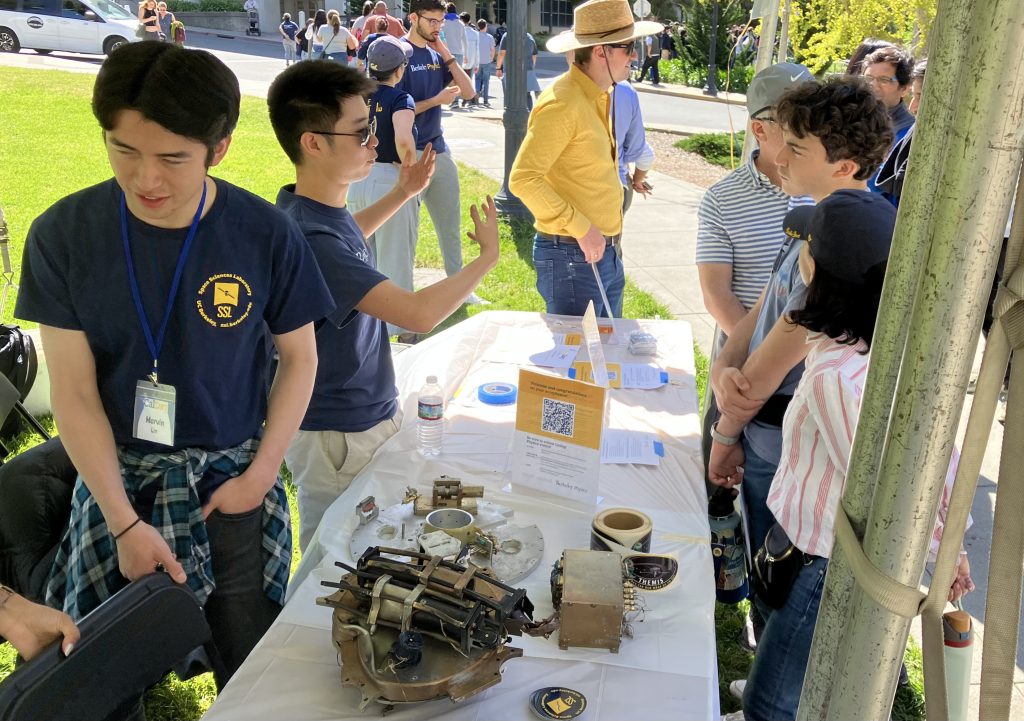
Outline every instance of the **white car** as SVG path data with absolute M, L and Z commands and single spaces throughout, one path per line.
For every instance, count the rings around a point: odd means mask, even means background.
M 136 16 L 110 0 L 0 0 L 0 52 L 18 52 L 22 47 L 33 49 L 42 54 L 55 50 L 95 54 L 109 54 L 120 45 L 137 40 L 136 31 L 139 24 Z

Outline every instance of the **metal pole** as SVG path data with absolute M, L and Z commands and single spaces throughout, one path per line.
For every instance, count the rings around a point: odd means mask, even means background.
M 1021 146 L 1024 123 L 1024 80 L 999 73 L 998 67 L 1017 67 L 1024 59 L 1024 5 L 973 0 L 940 0 L 932 41 L 932 61 L 901 204 L 863 402 L 843 502 L 858 535 L 864 528 L 864 550 L 870 563 L 897 581 L 915 588 L 920 582 L 980 326 L 994 272 L 1014 181 L 1022 159 Z M 832 555 L 798 714 L 798 720 L 885 718 L 890 710 L 910 622 L 875 605 L 854 583 L 844 554 L 837 544 Z
M 533 60 L 527 56 L 527 3 L 521 0 L 506 7 L 508 31 L 505 38 L 506 54 L 503 65 L 505 73 L 504 103 L 505 155 L 503 187 L 495 197 L 496 208 L 504 216 L 516 218 L 532 218 L 529 210 L 509 189 L 508 182 L 510 171 L 526 133 L 526 128 L 529 112 L 526 105 L 527 85 L 527 64 Z
M 712 97 L 717 97 L 717 79 L 716 50 L 718 29 L 719 9 L 718 0 L 712 0 L 712 9 L 711 30 L 709 48 L 708 73 L 707 86 L 704 93 Z

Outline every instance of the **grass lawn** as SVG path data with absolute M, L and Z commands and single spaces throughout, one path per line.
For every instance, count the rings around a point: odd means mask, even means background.
M 101 132 L 89 109 L 93 75 L 0 67 L 0 124 L 3 134 L 0 150 L 0 202 L 5 212 L 11 236 L 11 256 L 17 274 L 24 240 L 31 222 L 56 200 L 72 192 L 110 177 L 109 166 L 103 154 Z M 273 201 L 280 186 L 293 180 L 291 164 L 278 146 L 267 117 L 264 100 L 244 96 L 239 124 L 229 154 L 212 173 Z M 535 276 L 531 260 L 533 229 L 525 223 L 501 223 L 501 260 L 481 284 L 478 294 L 492 302 L 486 306 L 464 306 L 437 330 L 445 328 L 481 310 L 544 310 L 544 305 L 534 286 Z M 184 682 L 171 677 L 147 694 L 146 704 L 149 721 L 198 719 L 216 696 L 211 674 Z M 739 708 L 728 692 L 728 682 L 745 677 L 752 659 L 737 643 L 746 605 L 734 606 L 716 605 L 716 621 L 721 704 L 724 713 Z M 907 651 L 912 684 L 898 693 L 893 719 L 923 719 L 919 650 Z M 498 191 L 498 184 L 473 169 L 459 166 L 464 228 L 472 228 L 468 205 Z M 623 316 L 636 318 L 671 317 L 667 309 L 627 280 Z M 433 228 L 425 211 L 422 215 L 416 265 L 441 269 L 443 265 Z M 13 670 L 14 651 L 8 644 L 0 646 L 0 681 Z M 696 349 L 698 391 L 703 396 L 707 374 L 707 359 Z M 16 452 L 35 444 L 39 439 L 26 435 L 7 445 Z M 293 532 L 298 536 L 295 490 L 286 476 L 292 512 Z M 464 255 L 467 261 L 477 255 L 474 243 L 464 240 Z M 11 298 L 1 321 L 11 321 L 14 304 Z M 294 551 L 293 570 L 300 555 Z

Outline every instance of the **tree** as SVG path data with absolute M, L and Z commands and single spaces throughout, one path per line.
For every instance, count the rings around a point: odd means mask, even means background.
M 712 0 L 693 0 L 688 4 L 687 45 L 681 51 L 686 61 L 693 67 L 706 67 L 708 62 L 711 32 Z M 718 0 L 719 10 L 716 43 L 716 66 L 724 71 L 728 66 L 729 55 L 732 48 L 729 36 L 729 28 L 735 25 L 744 26 L 749 18 L 751 2 L 747 0 Z
M 860 42 L 869 36 L 884 39 L 904 46 L 916 56 L 923 53 L 928 31 L 935 16 L 937 0 L 807 0 L 793 3 L 791 26 L 791 40 L 796 59 L 816 73 L 829 70 L 833 63 L 848 58 Z

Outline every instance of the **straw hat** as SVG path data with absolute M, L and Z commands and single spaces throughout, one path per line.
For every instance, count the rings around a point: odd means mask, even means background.
M 590 0 L 574 8 L 574 23 L 573 28 L 549 39 L 546 45 L 547 50 L 554 53 L 562 53 L 580 48 L 608 44 L 622 43 L 642 37 L 658 34 L 664 29 L 660 23 L 646 21 L 634 22 L 634 17 L 627 0 Z

